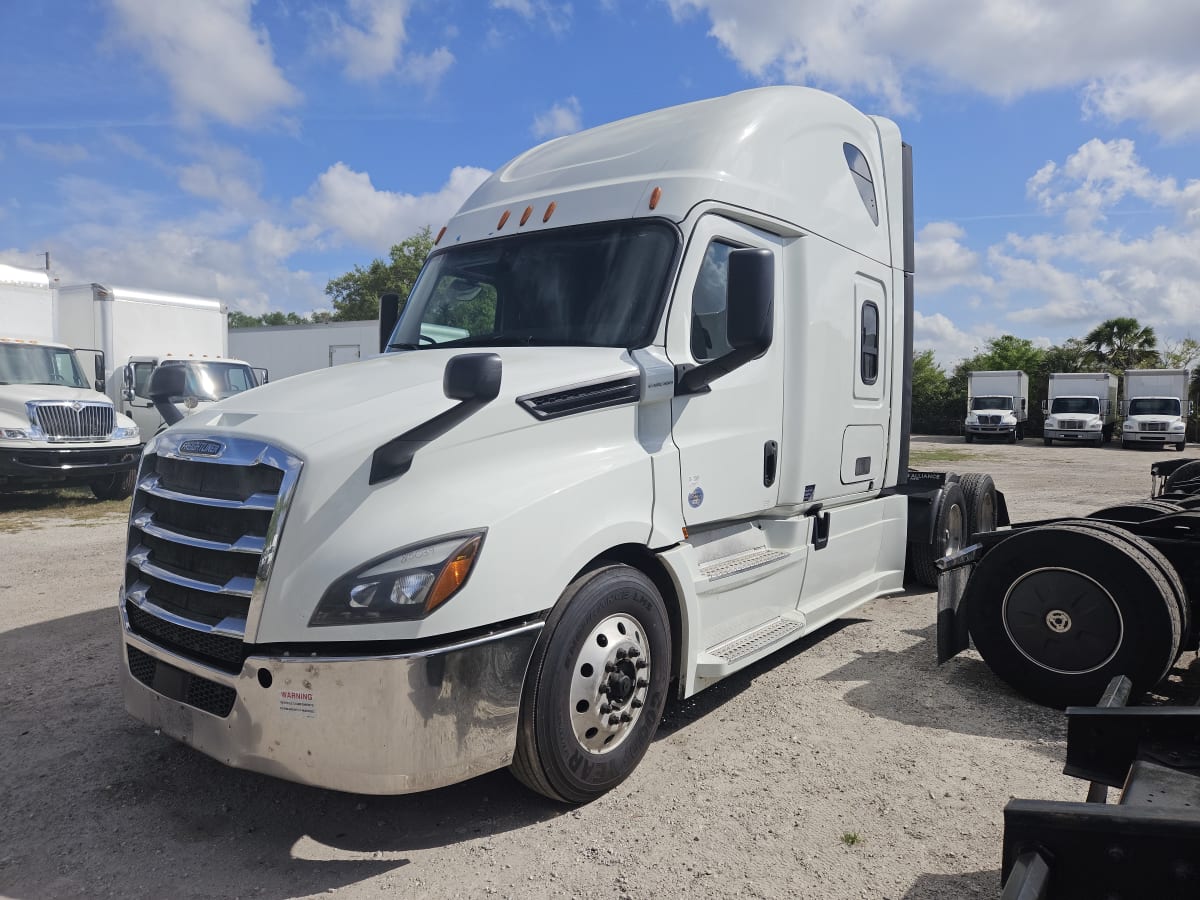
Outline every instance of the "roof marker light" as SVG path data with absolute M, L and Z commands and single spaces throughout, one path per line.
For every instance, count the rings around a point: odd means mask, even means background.
M 651 193 L 649 201 L 649 209 L 654 210 L 657 206 L 661 198 L 662 193 L 661 188 L 656 186 Z
M 435 247 L 440 241 L 445 234 L 448 226 L 443 226 L 438 233 L 434 241 Z
M 497 226 L 497 230 L 502 229 L 509 218 L 511 212 L 506 209 L 500 218 Z
M 519 222 L 519 225 L 524 226 L 530 217 L 533 210 L 532 206 L 527 206 L 523 213 Z
M 554 212 L 556 208 L 556 203 L 552 201 L 548 206 L 543 217 L 543 223 L 548 222 Z

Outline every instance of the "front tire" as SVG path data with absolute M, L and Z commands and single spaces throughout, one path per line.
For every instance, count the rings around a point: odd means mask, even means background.
M 1051 446 L 1053 442 L 1051 438 L 1048 438 L 1044 437 L 1043 440 L 1045 446 Z
M 664 708 L 671 671 L 670 622 L 663 599 L 650 578 L 631 566 L 612 564 L 586 572 L 568 586 L 549 617 L 533 654 L 523 696 L 516 751 L 510 771 L 529 788 L 550 798 L 572 804 L 587 803 L 622 783 L 632 772 L 645 753 L 657 729 Z
M 96 498 L 105 501 L 126 499 L 132 495 L 137 471 L 132 469 L 127 472 L 115 474 L 89 482 L 89 487 Z

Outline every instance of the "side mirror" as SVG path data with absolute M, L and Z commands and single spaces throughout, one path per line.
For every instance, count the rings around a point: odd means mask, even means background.
M 774 308 L 774 255 L 769 249 L 745 248 L 729 252 L 726 302 L 728 339 L 732 349 L 724 355 L 693 368 L 677 367 L 676 396 L 705 391 L 710 382 L 762 356 L 771 345 L 773 338 Z
M 171 401 L 172 397 L 182 396 L 186 389 L 186 373 L 182 365 L 157 366 L 150 377 L 147 392 L 156 409 L 170 427 L 182 419 L 183 415 Z
M 105 369 L 106 360 L 103 352 L 97 351 L 94 361 L 95 390 L 100 393 L 105 393 L 106 386 Z
M 380 296 L 379 327 L 379 352 L 384 353 L 387 349 L 388 342 L 398 320 L 400 308 L 400 296 L 395 293 L 387 293 Z
M 448 362 L 444 371 L 443 390 L 447 398 L 465 402 L 471 401 L 483 404 L 495 399 L 499 392 L 501 382 L 502 362 L 498 355 L 491 353 L 474 353 L 455 356 Z
M 258 387 L 269 383 L 269 371 L 265 368 L 252 368 L 256 381 Z

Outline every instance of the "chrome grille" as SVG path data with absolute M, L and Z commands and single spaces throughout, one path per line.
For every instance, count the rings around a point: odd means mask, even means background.
M 232 671 L 240 668 L 242 641 L 256 626 L 279 531 L 300 469 L 300 461 L 284 451 L 261 442 L 232 439 L 217 441 L 218 455 L 188 456 L 179 449 L 186 442 L 196 443 L 196 435 L 161 435 L 142 462 L 129 521 L 124 594 L 128 624 L 141 638 L 192 659 Z
M 1168 423 L 1164 422 L 1146 422 L 1139 425 L 1141 431 L 1164 432 L 1168 430 Z
M 999 425 L 1001 419 L 1000 415 L 982 415 L 978 417 L 980 422 L 982 424 Z
M 49 441 L 93 440 L 109 438 L 115 428 L 115 415 L 113 406 L 109 403 L 66 401 L 33 401 L 26 404 L 31 423 L 41 429 Z
M 1059 428 L 1071 430 L 1082 430 L 1085 426 L 1085 422 L 1082 420 L 1060 420 Z

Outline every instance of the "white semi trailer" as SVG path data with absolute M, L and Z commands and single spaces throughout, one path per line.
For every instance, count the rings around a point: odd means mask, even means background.
M 968 411 L 964 426 L 965 442 L 970 443 L 977 437 L 1001 437 L 1013 443 L 1024 439 L 1025 424 L 1028 418 L 1028 378 L 1025 372 L 1018 370 L 1004 371 L 974 371 L 968 373 Z
M 655 112 L 545 143 L 499 168 L 449 221 L 393 328 L 398 298 L 384 304 L 381 328 L 391 353 L 278 381 L 177 423 L 147 445 L 132 510 L 120 611 L 125 706 L 134 716 L 226 763 L 305 783 L 364 793 L 400 793 L 437 787 L 508 765 L 534 791 L 582 803 L 623 781 L 649 747 L 669 692 L 685 698 L 876 598 L 902 591 L 907 554 L 918 572 L 1007 515 L 990 478 L 909 472 L 913 250 L 911 156 L 895 124 L 814 89 L 774 86 Z M 150 392 L 165 405 L 179 381 L 166 367 L 155 373 Z M 438 342 L 426 326 L 463 328 L 467 335 Z
M 1054 373 L 1049 376 L 1048 395 L 1046 403 L 1047 416 L 1043 428 L 1043 443 L 1049 447 L 1055 440 L 1094 443 L 1098 446 L 1111 440 L 1118 418 L 1119 407 L 1117 403 L 1118 377 L 1110 373 Z
M 1123 420 L 1121 442 L 1124 448 L 1148 445 L 1162 447 L 1171 442 L 1180 453 L 1186 449 L 1186 417 L 1191 411 L 1189 392 L 1191 372 L 1185 369 L 1126 370 L 1124 384 Z
M 256 387 L 262 377 L 245 361 L 228 358 L 226 307 L 218 300 L 174 293 L 110 286 L 91 283 L 58 288 L 56 300 L 57 327 L 64 340 L 83 346 L 99 348 L 107 361 L 102 388 L 123 413 L 136 421 L 143 436 L 152 435 L 165 424 L 145 392 L 151 372 L 160 364 L 181 365 L 187 376 L 182 392 L 174 400 L 189 413 L 202 409 L 216 401 Z
M 0 264 L 0 492 L 50 487 L 87 486 L 101 499 L 117 499 L 130 495 L 141 443 L 135 423 L 118 413 L 109 399 L 97 391 L 72 347 L 58 341 L 54 325 L 53 292 L 47 272 Z M 96 379 L 103 374 L 102 355 L 96 355 Z

